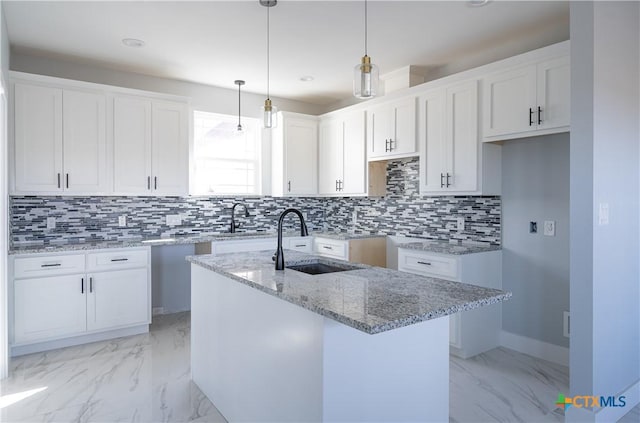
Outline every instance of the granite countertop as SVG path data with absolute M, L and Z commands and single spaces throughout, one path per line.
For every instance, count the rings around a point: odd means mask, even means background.
M 420 276 L 388 269 L 355 264 L 292 251 L 285 251 L 285 261 L 288 266 L 292 265 L 317 262 L 347 267 L 353 270 L 317 275 L 310 275 L 290 269 L 276 272 L 272 259 L 273 251 L 261 251 L 241 254 L 203 255 L 186 257 L 190 262 L 254 288 L 369 334 L 374 334 L 467 310 L 503 301 L 511 297 L 512 293 L 467 284 Z
M 147 246 L 196 244 L 196 243 L 240 239 L 247 239 L 274 238 L 278 235 L 274 232 L 238 232 L 236 233 L 214 233 L 206 234 L 206 233 L 187 235 L 177 235 L 170 237 L 153 238 L 147 239 L 137 238 L 107 241 L 72 241 L 58 242 L 46 244 L 38 243 L 15 245 L 11 247 L 9 254 L 24 254 L 68 251 L 134 247 Z M 284 236 L 299 236 L 299 232 L 287 232 Z
M 400 243 L 396 246 L 399 248 L 425 251 L 435 253 L 455 255 L 460 255 L 478 253 L 501 250 L 501 246 L 487 244 L 473 243 L 464 243 L 457 241 L 445 241 L 431 240 L 417 239 L 414 241 L 408 241 Z
M 138 238 L 104 241 L 82 241 L 76 240 L 56 242 L 45 244 L 41 242 L 27 243 L 11 246 L 9 255 L 72 251 L 149 246 L 194 244 L 204 242 L 221 241 L 239 239 L 250 239 L 273 238 L 277 237 L 277 232 L 256 231 L 254 232 L 218 233 L 203 233 L 187 235 L 177 235 L 169 237 L 152 238 L 148 239 Z M 354 234 L 334 232 L 314 232 L 309 235 L 344 240 L 387 236 L 382 234 Z M 300 236 L 300 231 L 288 231 L 283 234 L 287 237 Z

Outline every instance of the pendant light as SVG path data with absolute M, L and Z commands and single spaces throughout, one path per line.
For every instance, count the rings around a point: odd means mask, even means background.
M 367 38 L 368 34 L 367 9 L 367 0 L 364 1 L 365 8 L 365 54 L 362 58 L 360 63 L 354 67 L 354 74 L 353 93 L 355 97 L 363 99 L 375 97 L 377 95 L 379 82 L 379 74 L 378 67 L 374 64 L 371 63 L 371 59 L 367 54 Z
M 241 86 L 245 84 L 245 81 L 241 80 L 236 80 L 235 79 L 234 84 L 238 85 L 238 119 L 237 132 L 243 132 L 243 128 L 241 124 Z
M 267 98 L 262 108 L 263 118 L 263 128 L 273 128 L 277 127 L 277 108 L 273 106 L 270 97 L 269 85 L 270 81 L 270 68 L 269 70 L 270 62 L 270 30 L 269 9 L 277 4 L 277 0 L 259 0 L 261 5 L 267 8 L 267 38 L 266 36 L 267 44 Z

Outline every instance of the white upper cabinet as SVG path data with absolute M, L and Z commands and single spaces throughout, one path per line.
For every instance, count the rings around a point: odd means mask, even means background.
M 416 98 L 412 96 L 370 107 L 367 111 L 368 160 L 383 160 L 389 158 L 411 157 L 417 155 L 416 130 Z
M 441 193 L 478 192 L 478 162 L 479 158 L 478 113 L 478 82 L 473 80 L 425 93 L 419 100 L 421 141 L 424 145 L 421 163 L 421 193 L 432 192 Z
M 189 172 L 188 103 L 168 100 L 150 93 L 150 98 L 139 96 L 137 91 L 130 95 L 126 89 L 16 73 L 18 77 L 13 83 L 13 120 L 11 190 L 12 194 L 70 195 L 186 195 L 188 191 Z
M 117 96 L 114 100 L 114 193 L 149 195 L 185 195 L 188 191 L 188 139 L 187 106 L 183 103 L 153 100 L 144 98 Z
M 63 140 L 64 190 L 71 193 L 107 193 L 109 189 L 107 177 L 106 117 L 105 110 L 106 102 L 104 94 L 99 94 L 79 91 L 63 90 Z
M 477 80 L 471 80 L 426 92 L 419 97 L 419 134 L 421 146 L 420 169 L 420 194 L 442 195 L 481 194 L 493 195 L 499 194 L 500 188 L 497 182 L 496 169 L 500 170 L 500 145 L 481 145 L 478 130 L 479 101 Z
M 278 127 L 272 130 L 272 195 L 277 196 L 295 196 L 314 195 L 318 193 L 318 122 L 317 117 L 285 112 L 280 112 Z
M 15 175 L 15 191 L 29 193 L 105 193 L 109 190 L 107 175 L 106 130 L 105 98 L 104 94 L 16 83 L 14 89 Z
M 483 109 L 484 116 L 483 137 L 485 141 L 492 141 L 569 131 L 570 120 L 570 61 L 567 55 L 491 75 L 485 78 L 483 84 L 483 94 L 484 98 Z
M 151 164 L 151 100 L 134 97 L 116 96 L 114 102 L 114 192 L 125 194 L 136 194 L 151 191 L 151 179 L 152 175 Z
M 14 88 L 14 135 L 15 139 L 14 152 L 15 191 L 22 192 L 35 192 L 46 191 L 53 192 L 62 191 L 63 156 L 62 141 L 62 89 L 15 83 Z
M 320 123 L 319 132 L 319 193 L 327 195 L 361 195 L 366 193 L 365 111 L 357 111 L 332 117 Z
M 152 168 L 153 174 L 152 189 L 155 194 L 166 195 L 186 195 L 188 191 L 188 137 L 187 108 L 185 104 L 181 103 L 162 101 L 153 101 L 152 108 Z

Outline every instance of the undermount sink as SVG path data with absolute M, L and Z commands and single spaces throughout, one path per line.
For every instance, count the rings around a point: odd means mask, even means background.
M 359 268 L 354 266 L 344 265 L 339 265 L 327 264 L 318 262 L 316 263 L 307 263 L 303 264 L 286 266 L 286 268 L 308 274 L 313 275 L 317 275 L 322 274 L 339 272 L 353 270 Z

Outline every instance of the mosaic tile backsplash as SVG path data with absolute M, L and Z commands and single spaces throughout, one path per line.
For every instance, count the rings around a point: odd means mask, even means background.
M 309 231 L 329 230 L 343 232 L 378 232 L 390 235 L 417 236 L 432 239 L 451 239 L 484 242 L 499 245 L 501 238 L 500 226 L 501 206 L 500 197 L 421 197 L 418 193 L 418 158 L 389 162 L 386 197 L 316 198 L 229 197 L 45 197 L 19 196 L 11 197 L 10 233 L 12 245 L 40 243 L 46 244 L 72 240 L 80 242 L 87 241 L 162 237 L 203 233 L 223 233 L 229 231 L 231 206 L 238 201 L 248 206 L 251 217 L 245 218 L 241 207 L 236 208 L 236 220 L 242 224 L 241 231 L 276 231 L 279 214 L 286 208 L 295 207 L 305 213 Z M 182 225 L 166 225 L 165 215 L 181 215 Z M 285 222 L 287 229 L 298 229 L 294 215 L 289 215 Z M 459 215 L 465 218 L 465 230 L 456 230 L 456 219 Z M 56 229 L 47 229 L 47 217 L 56 217 Z M 117 218 L 122 215 L 127 216 L 127 227 L 119 227 Z M 353 224 L 353 211 L 357 213 L 357 222 Z

